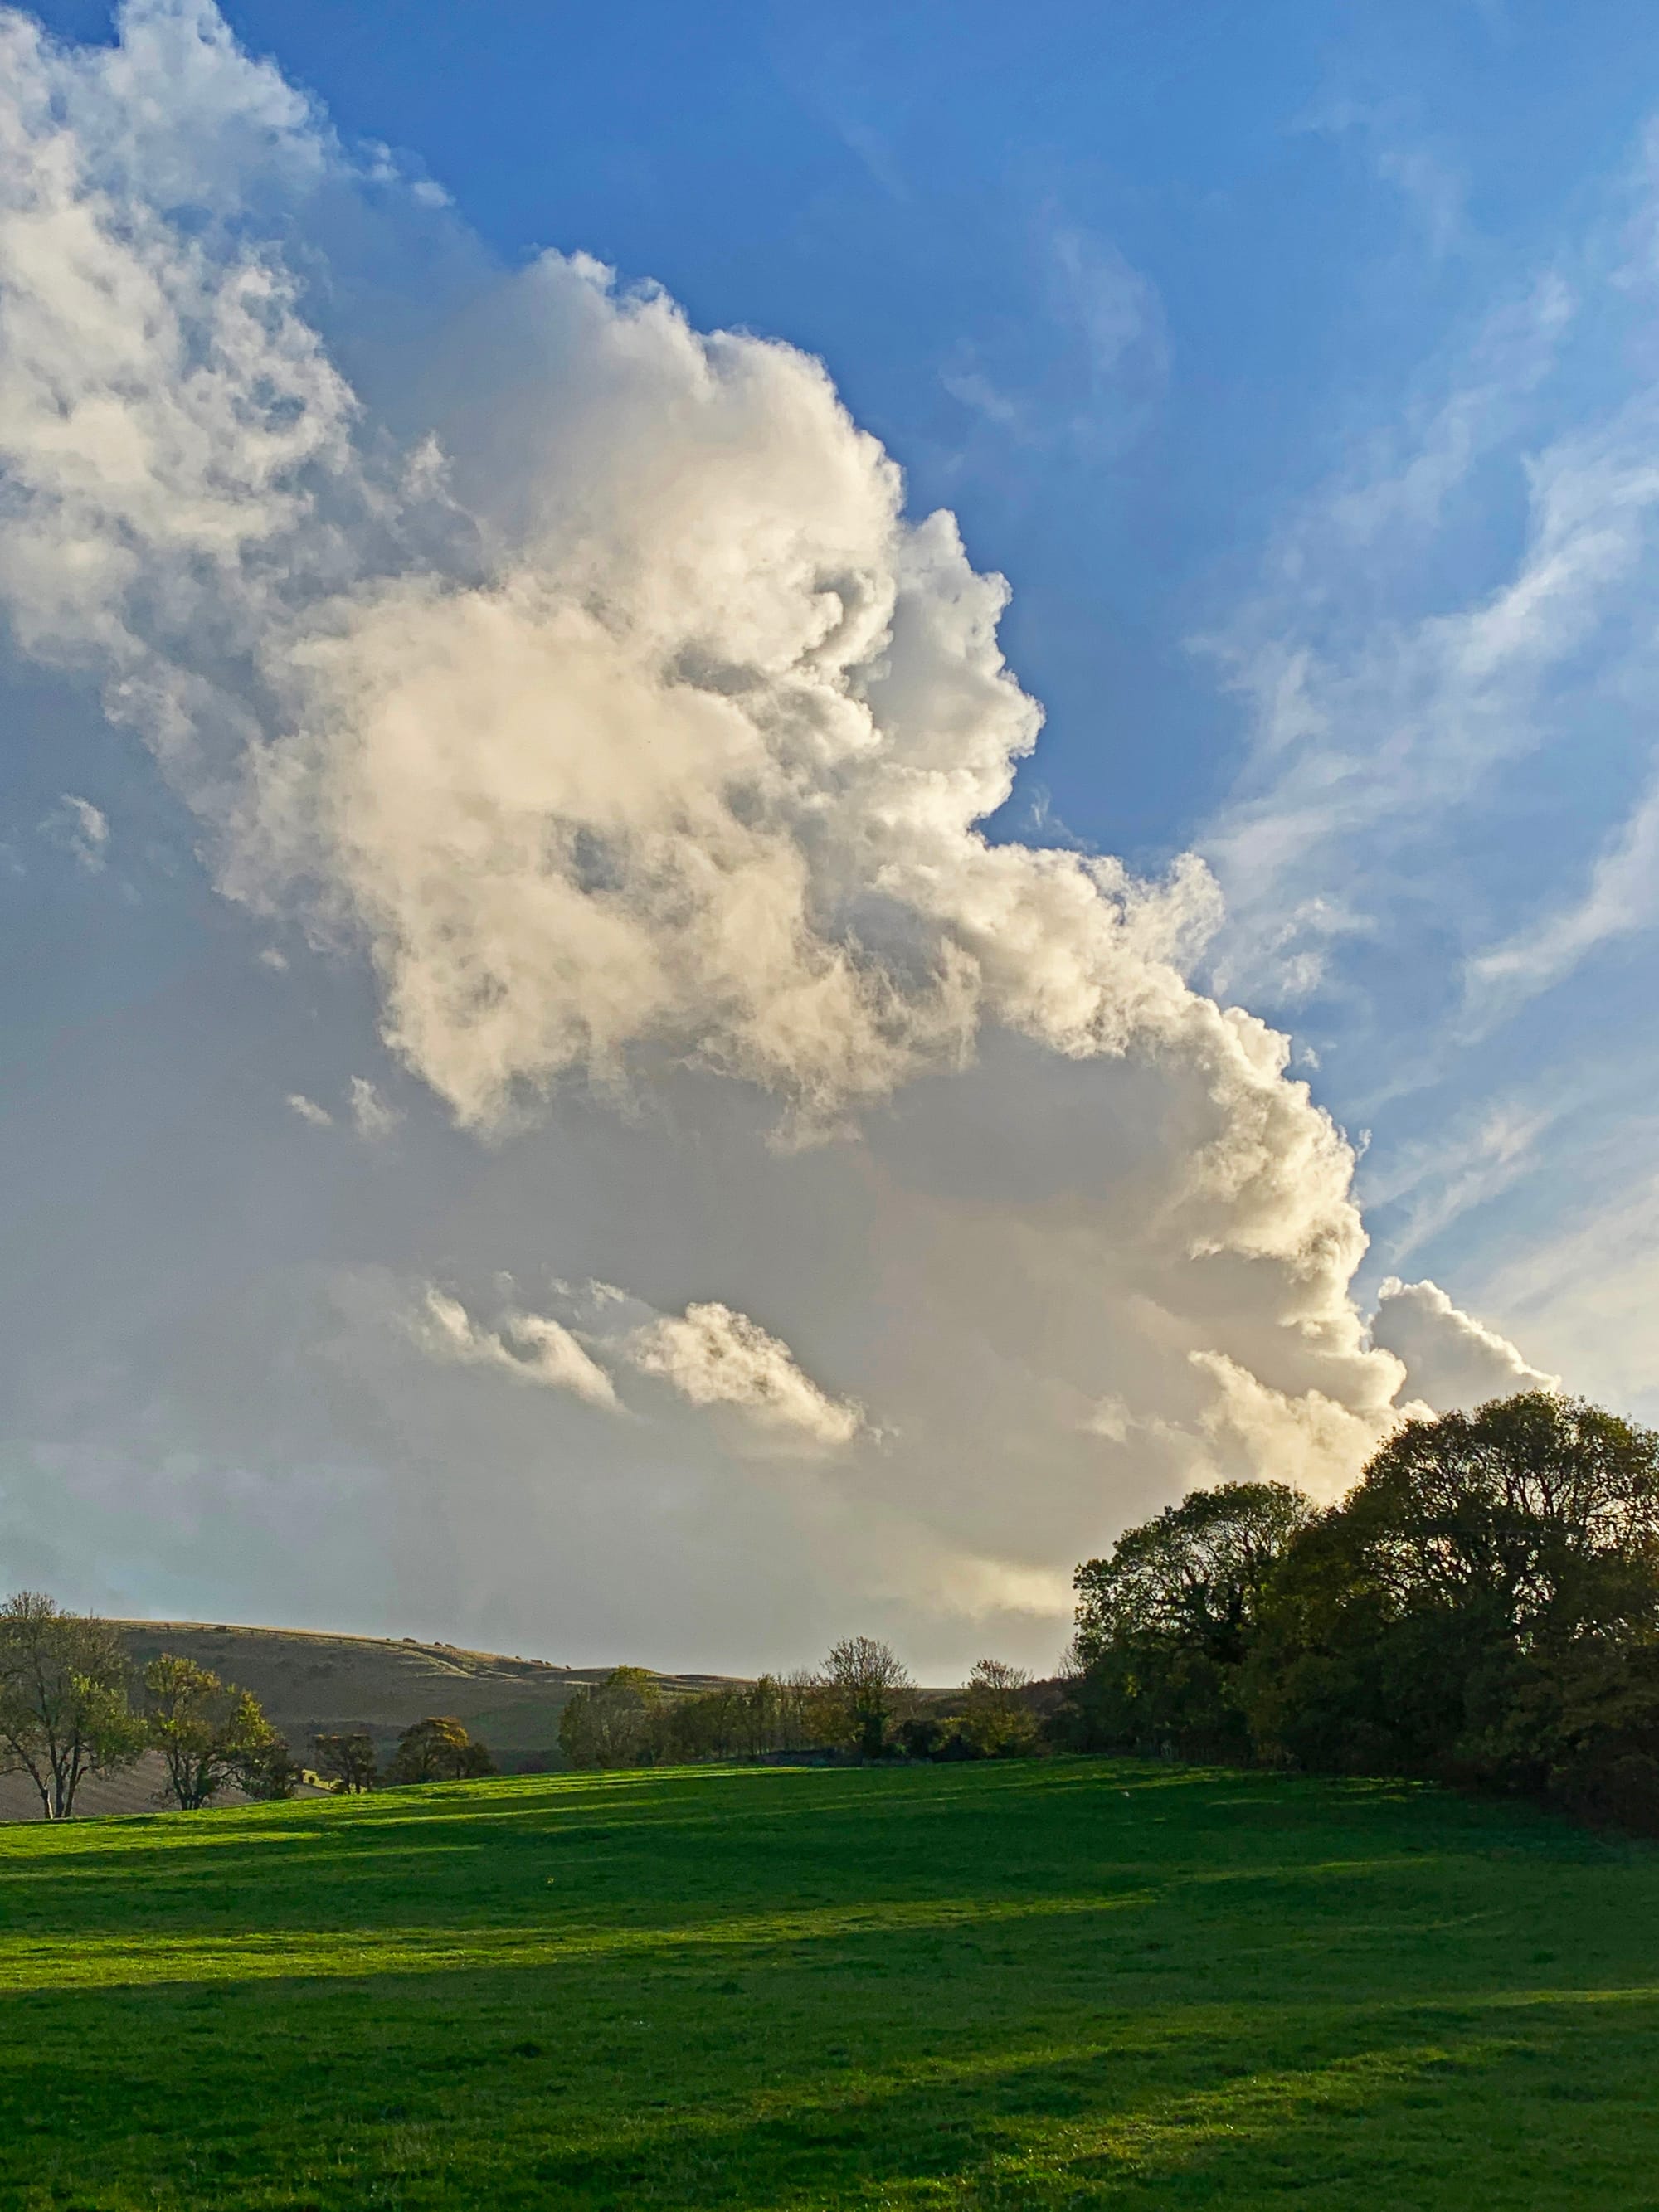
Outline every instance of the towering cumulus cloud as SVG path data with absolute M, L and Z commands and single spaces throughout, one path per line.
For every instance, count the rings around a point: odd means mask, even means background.
M 970 567 L 951 515 L 909 516 L 899 469 L 848 416 L 823 366 L 781 343 L 692 330 L 673 301 L 576 255 L 494 272 L 434 199 L 344 153 L 308 106 L 191 0 L 131 0 L 111 50 L 55 49 L 19 15 L 0 17 L 0 447 L 5 471 L 3 581 L 15 634 L 37 660 L 96 673 L 111 717 L 137 730 L 201 820 L 220 889 L 249 907 L 301 920 L 320 956 L 368 960 L 390 1054 L 520 1174 L 540 1249 L 491 1252 L 482 1215 L 468 1231 L 470 1265 L 623 1275 L 650 1318 L 476 1321 L 449 1290 L 410 1289 L 422 1323 L 391 1334 L 451 1390 L 432 1430 L 501 1469 L 560 1459 L 586 1580 L 604 1572 L 610 1497 L 641 1589 L 684 1585 L 692 1628 L 733 1580 L 763 1582 L 815 1622 L 860 1601 L 945 1649 L 948 1621 L 1002 1613 L 1051 1648 L 1072 1559 L 1192 1476 L 1286 1468 L 1318 1487 L 1340 1482 L 1392 1418 L 1402 1362 L 1369 1340 L 1348 1290 L 1364 1246 L 1345 1140 L 1287 1069 L 1284 1040 L 1190 988 L 1182 971 L 1216 921 L 1213 887 L 1196 861 L 1144 884 L 1115 862 L 984 836 L 1040 723 L 996 643 L 1005 586 Z M 311 300 L 347 204 L 353 222 L 428 223 L 467 277 L 392 374 L 355 392 L 337 363 L 366 348 L 344 281 Z M 582 1203 L 538 1198 L 575 1158 Z M 759 1415 L 738 1450 L 721 1408 Z

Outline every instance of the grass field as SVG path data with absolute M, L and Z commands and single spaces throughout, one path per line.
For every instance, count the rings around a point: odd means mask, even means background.
M 5 2033 L 0 2203 L 26 2208 L 864 2206 L 1443 2208 L 1659 2208 L 1659 1850 L 1603 1843 L 1546 1820 L 1420 1790 L 1063 1760 L 912 1770 L 703 1770 L 525 1779 L 209 1814 L 0 1831 Z

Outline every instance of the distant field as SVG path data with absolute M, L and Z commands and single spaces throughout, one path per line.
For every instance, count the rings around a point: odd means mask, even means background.
M 6 2027 L 0 2203 L 22 2208 L 465 2207 L 1292 2207 L 1361 2212 L 1629 2212 L 1659 2206 L 1659 1853 L 1428 1791 L 1060 1760 L 908 1770 L 702 1770 L 548 1778 L 0 1833 L 0 1968 Z

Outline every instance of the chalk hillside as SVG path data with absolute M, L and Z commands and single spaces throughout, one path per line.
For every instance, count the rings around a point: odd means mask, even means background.
M 608 1667 L 565 1667 L 538 1659 L 465 1650 L 447 1644 L 244 1626 L 164 1621 L 113 1622 L 137 1667 L 165 1650 L 189 1657 L 253 1694 L 303 1761 L 314 1735 L 368 1729 L 384 1759 L 403 1729 L 428 1715 L 453 1715 L 485 1743 L 507 1771 L 535 1771 L 562 1764 L 556 1744 L 560 1714 L 575 1689 L 603 1680 Z M 684 1694 L 716 1686 L 724 1677 L 686 1674 L 659 1676 L 665 1694 Z

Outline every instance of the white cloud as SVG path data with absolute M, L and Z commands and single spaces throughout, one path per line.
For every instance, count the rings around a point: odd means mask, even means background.
M 1161 378 L 1166 367 L 1167 336 L 1162 305 L 1156 287 L 1111 243 L 1064 219 L 1051 219 L 1048 242 L 1062 308 L 1075 321 L 1083 340 L 1090 372 L 1099 396 L 1105 397 L 1122 374 L 1127 359 L 1139 349 L 1147 356 L 1144 370 Z
M 1466 179 L 1447 155 L 1413 131 L 1405 112 L 1395 103 L 1370 104 L 1344 99 L 1331 100 L 1309 112 L 1300 127 L 1336 137 L 1355 136 L 1368 152 L 1377 177 L 1399 192 L 1419 223 L 1430 251 L 1438 258 L 1465 242 L 1468 233 Z
M 1456 891 L 1455 843 L 1465 811 L 1491 799 L 1493 780 L 1557 737 L 1580 739 L 1583 710 L 1557 719 L 1593 638 L 1626 652 L 1620 624 L 1652 549 L 1659 499 L 1655 434 L 1659 394 L 1641 391 L 1591 428 L 1559 434 L 1527 455 L 1512 448 L 1580 311 L 1553 270 L 1521 298 L 1493 310 L 1460 359 L 1436 367 L 1447 388 L 1435 402 L 1408 412 L 1406 428 L 1309 501 L 1283 534 L 1269 586 L 1207 646 L 1251 708 L 1250 751 L 1236 793 L 1202 841 L 1228 896 L 1229 928 L 1218 956 L 1231 987 L 1304 997 L 1323 984 L 1344 938 L 1374 934 L 1406 902 Z M 1506 574 L 1470 600 L 1421 607 L 1419 576 L 1477 476 L 1500 453 L 1510 460 L 1526 502 L 1525 538 Z
M 1630 1183 L 1644 1182 L 1656 1156 L 1644 1111 L 1656 1066 L 1649 1023 L 1659 831 L 1651 755 L 1659 659 L 1650 611 L 1659 568 L 1659 389 L 1651 367 L 1659 283 L 1632 248 L 1658 204 L 1651 176 L 1621 178 L 1577 236 L 1558 229 L 1536 252 L 1534 278 L 1496 306 L 1462 307 L 1444 331 L 1426 331 L 1421 370 L 1375 437 L 1347 440 L 1342 464 L 1281 528 L 1262 588 L 1225 628 L 1219 653 L 1251 717 L 1245 757 L 1232 798 L 1200 842 L 1228 900 L 1207 971 L 1219 988 L 1298 1011 L 1321 1049 L 1323 1092 L 1375 1135 L 1359 1184 L 1369 1224 L 1389 1262 L 1475 1285 L 1573 1385 L 1652 1407 L 1636 1267 L 1616 1302 L 1586 1265 L 1573 1291 L 1545 1289 L 1551 1255 L 1577 1249 L 1583 1155 L 1610 1143 Z M 1574 1300 L 1609 1316 L 1605 1330 L 1574 1327 Z
M 939 376 L 945 390 L 1000 434 L 1030 448 L 1064 441 L 1085 459 L 1109 457 L 1133 441 L 1163 390 L 1168 370 L 1169 338 L 1162 301 L 1154 284 L 1116 246 L 1050 205 L 1041 211 L 1025 260 L 1036 280 L 1036 296 L 1030 318 L 983 341 L 963 338 Z
M 0 367 L 0 447 L 11 484 L 0 583 L 25 647 L 102 670 L 111 705 L 166 750 L 187 747 L 196 716 L 215 709 L 248 732 L 246 712 L 218 697 L 187 656 L 215 643 L 246 641 L 251 564 L 278 534 L 292 538 L 317 512 L 307 469 L 340 470 L 352 398 L 297 311 L 294 280 L 239 220 L 273 191 L 305 188 L 328 158 L 305 103 L 272 70 L 240 57 L 216 10 L 183 0 L 137 0 L 121 13 L 122 40 L 115 47 L 55 48 L 23 15 L 0 14 L 1 279 L 7 336 Z
M 429 1357 L 451 1363 L 484 1366 L 520 1382 L 568 1393 L 592 1405 L 613 1408 L 617 1401 L 611 1379 L 568 1331 L 551 1318 L 532 1314 L 507 1313 L 496 1330 L 485 1329 L 473 1321 L 459 1301 L 429 1285 L 407 1322 L 411 1334 Z
M 1520 1001 L 1547 989 L 1570 974 L 1595 949 L 1611 940 L 1650 928 L 1659 921 L 1659 782 L 1651 785 L 1595 865 L 1589 884 L 1581 898 L 1555 909 L 1510 939 L 1474 956 L 1466 967 L 1466 987 L 1471 1016 L 1483 1026 L 1511 1012 Z
M 1402 881 L 1442 864 L 1448 826 L 1505 764 L 1546 741 L 1550 685 L 1571 667 L 1641 569 L 1659 499 L 1654 423 L 1646 407 L 1592 444 L 1563 444 L 1531 470 L 1531 541 L 1514 575 L 1478 605 L 1368 635 L 1346 659 L 1262 647 L 1240 665 L 1239 679 L 1258 699 L 1258 794 L 1239 797 L 1205 842 L 1237 918 L 1225 960 L 1238 983 L 1277 986 L 1297 957 L 1317 963 L 1297 994 L 1324 980 L 1330 914 L 1343 929 L 1373 927 L 1370 908 L 1398 902 Z M 1283 916 L 1294 911 L 1314 924 L 1287 938 Z
M 1192 988 L 1186 972 L 1221 918 L 1215 883 L 1190 857 L 1151 884 L 1113 860 L 983 836 L 1041 720 L 1001 660 L 1002 581 L 970 568 L 951 516 L 908 514 L 897 467 L 848 416 L 821 364 L 782 343 L 693 330 L 672 301 L 574 256 L 476 284 L 399 380 L 408 450 L 349 387 L 308 318 L 299 270 L 327 267 L 328 207 L 356 188 L 349 164 L 301 100 L 235 52 L 216 16 L 145 2 L 115 47 L 58 53 L 14 16 L 3 22 L 0 441 L 15 508 L 0 579 L 21 636 L 41 659 L 91 668 L 198 815 L 224 890 L 372 974 L 386 1043 L 465 1126 L 495 1138 L 437 1191 L 389 1149 L 368 1183 L 396 1182 L 403 1209 L 381 1226 L 399 1277 L 516 1267 L 552 1209 L 570 1269 L 641 1286 L 595 1319 L 506 1309 L 486 1325 L 444 1291 L 417 1306 L 433 1483 L 474 1466 L 479 1504 L 453 1533 L 482 1577 L 514 1570 L 518 1519 L 550 1458 L 584 1538 L 562 1592 L 581 1601 L 601 1562 L 649 1619 L 686 1604 L 797 1620 L 870 1591 L 911 1624 L 1000 1605 L 1025 1636 L 1079 1555 L 1218 1463 L 1274 1469 L 1285 1449 L 1329 1480 L 1386 1425 L 1399 1363 L 1370 1345 L 1349 1289 L 1364 1247 L 1348 1143 L 1289 1069 L 1287 1040 Z M 1068 274 L 1102 374 L 1129 348 L 1121 269 L 1078 252 Z M 362 1356 L 352 1387 L 384 1393 L 365 1429 L 407 1435 L 410 1379 Z M 611 1369 L 657 1382 L 647 1419 L 593 1424 L 580 1409 L 618 1401 Z M 357 1077 L 346 1110 L 369 1133 L 392 1109 Z M 457 1365 L 542 1389 L 458 1391 Z M 757 1443 L 811 1445 L 773 1482 Z M 714 1280 L 734 1303 L 687 1300 Z
M 1569 1380 L 1571 1388 L 1620 1409 L 1637 1408 L 1650 1423 L 1655 1419 L 1651 1322 L 1659 1292 L 1659 1178 L 1652 1123 L 1630 1115 L 1613 1123 L 1593 1151 L 1587 1174 L 1574 1176 L 1568 1203 L 1541 1233 L 1511 1240 L 1509 1250 L 1482 1281 L 1482 1299 L 1524 1330 L 1528 1342 Z
M 106 817 L 98 807 L 84 798 L 65 793 L 40 826 L 42 836 L 70 854 L 85 872 L 100 873 L 106 866 L 111 830 Z
M 1087 1432 L 1100 1437 L 1121 1446 L 1128 1442 L 1134 1421 L 1125 1400 L 1117 1393 L 1109 1393 L 1089 1408 L 1082 1425 Z
M 489 1367 L 518 1381 L 533 1381 L 611 1407 L 618 1403 L 610 1366 L 622 1365 L 664 1382 L 694 1408 L 734 1408 L 772 1441 L 831 1450 L 849 1444 L 866 1430 L 862 1407 L 831 1396 L 803 1371 L 788 1346 L 745 1315 L 718 1302 L 691 1303 L 682 1315 L 653 1315 L 647 1321 L 626 1325 L 641 1303 L 611 1285 L 589 1285 L 580 1292 L 555 1285 L 573 1311 L 585 1311 L 596 1326 L 578 1331 L 556 1318 L 509 1306 L 492 1329 L 477 1323 L 459 1300 L 428 1285 L 406 1326 L 430 1357 Z
M 1200 1352 L 1190 1355 L 1194 1364 L 1213 1378 L 1219 1394 L 1203 1420 L 1223 1474 L 1235 1477 L 1261 1473 L 1297 1487 L 1320 1502 L 1333 1502 L 1349 1488 L 1360 1468 L 1406 1411 L 1420 1409 L 1398 1407 L 1380 1393 L 1369 1405 L 1355 1407 L 1313 1390 L 1293 1395 L 1270 1388 L 1225 1355 Z M 1387 1379 L 1398 1388 L 1398 1370 Z
M 1473 1116 L 1461 1115 L 1425 1142 L 1396 1146 L 1388 1165 L 1366 1171 L 1364 1193 L 1368 1206 L 1389 1206 L 1395 1220 L 1386 1247 L 1396 1265 L 1472 1210 L 1486 1206 L 1538 1171 L 1541 1146 L 1561 1116 L 1561 1101 L 1511 1097 L 1482 1101 Z
M 349 1109 L 353 1126 L 359 1136 L 371 1141 L 388 1136 L 402 1119 L 401 1113 L 386 1101 L 369 1079 L 354 1075 L 349 1085 Z
M 695 1407 L 732 1406 L 770 1431 L 787 1432 L 819 1447 L 833 1449 L 851 1443 L 865 1424 L 860 1407 L 830 1395 L 802 1371 L 788 1346 L 745 1315 L 716 1300 L 689 1304 L 683 1316 L 662 1316 L 623 1339 L 618 1349 L 641 1372 L 664 1380 Z
M 1409 1284 L 1390 1276 L 1379 1285 L 1377 1307 L 1370 1326 L 1373 1340 L 1403 1361 L 1407 1372 L 1406 1390 L 1437 1412 L 1466 1407 L 1526 1389 L 1559 1388 L 1560 1378 L 1534 1368 L 1510 1341 L 1455 1306 L 1444 1291 L 1429 1279 Z
M 1077 1598 L 1071 1573 L 1007 1560 L 960 1554 L 932 1557 L 926 1564 L 923 1587 L 930 1601 L 951 1616 L 972 1622 L 1023 1616 L 1038 1624 L 1053 1638 L 1059 1624 L 1070 1621 Z
M 289 1095 L 286 1102 L 291 1111 L 309 1125 L 317 1127 L 325 1127 L 333 1126 L 333 1116 L 326 1109 L 304 1094 L 296 1092 Z

